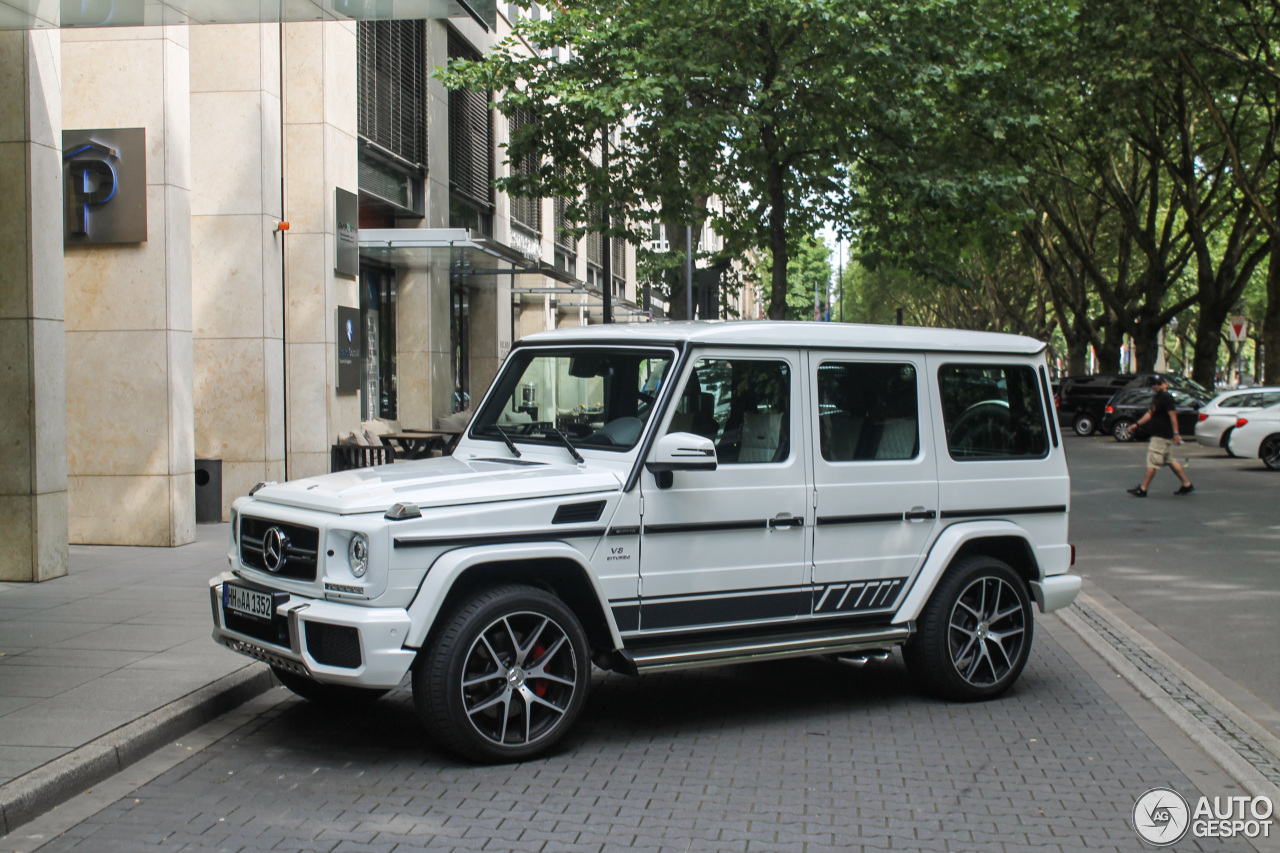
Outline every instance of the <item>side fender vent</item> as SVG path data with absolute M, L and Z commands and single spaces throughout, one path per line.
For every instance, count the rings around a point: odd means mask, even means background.
M 563 505 L 559 506 L 552 520 L 553 524 L 585 523 L 598 521 L 606 505 L 606 501 L 600 500 L 589 502 Z

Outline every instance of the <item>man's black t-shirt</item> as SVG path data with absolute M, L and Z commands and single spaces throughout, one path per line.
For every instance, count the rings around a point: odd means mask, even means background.
M 1176 409 L 1176 402 L 1170 393 L 1166 390 L 1157 394 L 1151 406 L 1150 436 L 1168 439 L 1173 439 L 1174 431 L 1169 413 Z

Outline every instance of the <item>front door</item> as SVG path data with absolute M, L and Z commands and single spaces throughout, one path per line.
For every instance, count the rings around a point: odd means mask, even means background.
M 643 504 L 640 629 L 643 634 L 662 634 L 792 621 L 809 610 L 806 571 L 807 529 L 811 521 L 805 442 L 797 439 L 804 424 L 802 403 L 806 394 L 799 351 L 745 354 L 726 350 L 701 352 L 686 370 L 679 392 L 658 433 L 687 432 L 709 437 L 717 447 L 718 468 L 714 471 L 675 472 L 670 488 L 659 488 L 653 473 L 642 473 Z
M 812 611 L 815 618 L 862 616 L 891 612 L 918 568 L 938 523 L 937 462 L 931 436 L 930 409 L 923 357 L 904 354 L 820 353 L 808 354 L 808 382 L 816 416 L 810 429 L 816 502 L 813 554 L 814 575 Z

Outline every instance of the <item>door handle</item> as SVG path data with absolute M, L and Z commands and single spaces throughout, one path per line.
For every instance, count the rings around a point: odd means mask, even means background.
M 772 529 L 795 528 L 803 528 L 805 523 L 803 516 L 780 515 L 768 521 L 768 526 Z
M 934 520 L 937 516 L 936 510 L 928 509 L 921 507 L 914 507 L 910 510 L 904 512 L 904 520 L 911 521 Z

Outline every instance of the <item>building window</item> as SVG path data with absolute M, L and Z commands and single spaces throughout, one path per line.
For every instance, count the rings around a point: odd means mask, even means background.
M 541 198 L 530 198 L 511 196 L 510 201 L 511 217 L 513 221 L 527 228 L 535 235 L 540 235 L 542 226 L 541 219 Z M 517 108 L 508 120 L 510 138 L 514 138 L 518 132 L 536 124 L 533 119 L 532 111 L 525 108 Z M 528 156 L 519 160 L 510 162 L 512 175 L 530 175 L 538 170 L 537 156 Z
M 576 274 L 577 250 L 577 243 L 573 238 L 569 231 L 570 226 L 566 214 L 568 202 L 565 198 L 556 198 L 554 202 L 554 240 L 556 263 L 556 267 L 567 273 Z
M 493 211 L 493 193 L 494 167 L 491 99 L 489 92 L 477 92 L 459 89 L 449 92 L 449 177 L 451 194 L 481 217 L 491 216 Z M 481 60 L 480 54 L 450 28 L 448 36 L 448 54 L 450 59 Z
M 361 282 L 360 307 L 364 325 L 365 352 L 361 361 L 362 387 L 361 400 L 362 420 L 381 418 L 393 420 L 397 418 L 396 359 L 396 281 L 393 271 L 363 264 L 360 273 Z
M 407 212 L 420 214 L 422 210 L 422 177 L 425 172 L 427 140 L 426 113 L 426 55 L 424 22 L 411 20 L 357 21 L 357 130 L 360 143 L 359 166 L 359 189 Z

